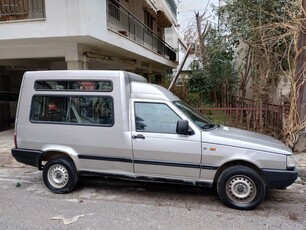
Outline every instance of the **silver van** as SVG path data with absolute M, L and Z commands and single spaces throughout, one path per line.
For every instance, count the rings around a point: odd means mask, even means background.
M 81 175 L 96 175 L 146 181 L 177 183 L 209 187 L 216 186 L 221 201 L 228 206 L 237 209 L 253 209 L 263 201 L 267 188 L 284 189 L 298 178 L 292 151 L 279 141 L 271 137 L 230 127 L 221 126 L 210 121 L 195 111 L 169 91 L 160 86 L 147 83 L 146 79 L 133 73 L 121 71 L 39 71 L 25 73 L 20 91 L 15 128 L 15 142 L 16 148 L 12 149 L 12 154 L 17 161 L 34 166 L 43 171 L 43 179 L 46 186 L 54 193 L 67 193 L 74 189 Z

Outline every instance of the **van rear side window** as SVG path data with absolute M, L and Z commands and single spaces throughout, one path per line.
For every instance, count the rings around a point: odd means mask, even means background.
M 49 80 L 45 81 L 36 81 L 34 87 L 35 90 L 40 91 L 89 91 L 110 92 L 113 90 L 113 86 L 112 81 L 106 80 L 100 81 L 102 80 L 96 81 L 78 81 L 72 80 L 74 81 L 68 80 Z
M 49 96 L 35 95 L 32 100 L 30 120 L 33 122 L 45 122 L 49 123 L 78 124 L 91 125 L 108 126 L 112 126 L 114 122 L 113 98 L 109 96 Z

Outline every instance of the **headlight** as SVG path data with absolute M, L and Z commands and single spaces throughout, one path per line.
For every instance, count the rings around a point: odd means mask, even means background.
M 295 166 L 295 160 L 293 155 L 289 155 L 291 156 L 287 156 L 287 169 L 293 169 Z

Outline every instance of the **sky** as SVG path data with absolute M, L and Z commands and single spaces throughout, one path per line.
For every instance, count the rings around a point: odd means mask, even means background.
M 177 6 L 177 12 L 178 12 L 177 16 L 179 25 L 180 25 L 178 29 L 180 34 L 183 39 L 184 37 L 184 32 L 189 25 L 194 24 L 195 24 L 195 12 L 199 11 L 200 15 L 206 10 L 206 12 L 205 17 L 209 17 L 208 20 L 214 23 L 217 23 L 217 20 L 212 11 L 213 4 L 214 5 L 218 6 L 219 0 L 176 0 L 176 2 L 179 2 Z M 186 62 L 183 69 L 188 69 L 189 65 L 193 61 L 193 57 L 189 57 Z M 180 51 L 179 56 L 179 62 L 181 62 L 184 55 L 185 54 Z
M 195 15 L 194 11 L 199 11 L 200 14 L 207 10 L 205 16 L 209 17 L 208 20 L 217 23 L 217 20 L 212 11 L 212 5 L 214 5 L 218 6 L 219 0 L 177 0 L 178 3 L 177 8 L 178 13 L 177 16 L 180 27 L 179 28 L 179 32 L 181 33 L 186 30 L 186 29 L 190 23 L 194 22 Z

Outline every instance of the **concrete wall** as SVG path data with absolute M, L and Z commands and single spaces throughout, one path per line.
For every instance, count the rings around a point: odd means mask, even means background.
M 116 55 L 125 56 L 137 59 L 144 59 L 160 65 L 169 66 L 169 68 L 175 68 L 176 64 L 128 39 L 124 36 L 120 36 L 107 28 L 107 21 L 106 0 L 45 0 L 46 18 L 42 19 L 6 22 L 0 22 L 0 59 L 33 58 L 38 58 L 63 57 L 68 61 L 74 61 L 79 60 L 78 44 L 85 44 L 89 46 L 102 48 L 110 51 Z M 130 1 L 131 7 L 135 9 L 137 5 L 136 12 L 143 16 L 142 4 L 135 4 L 139 1 Z

